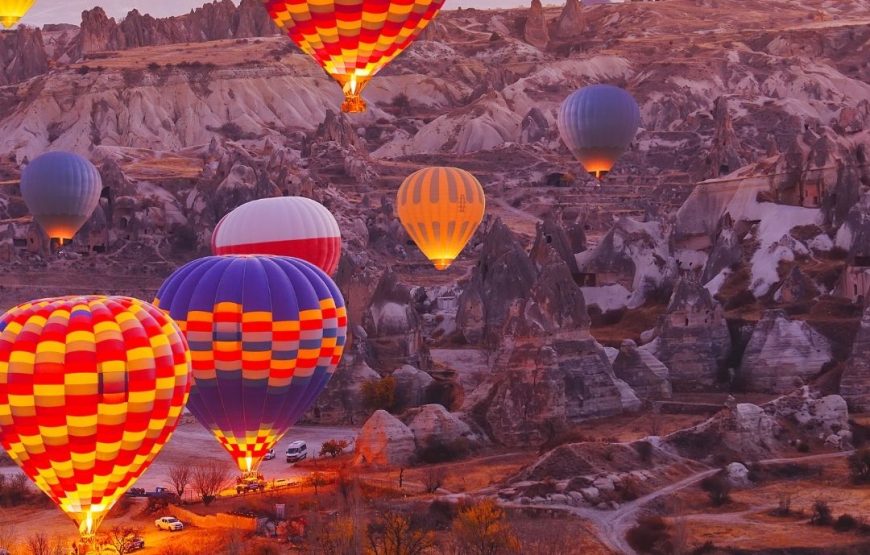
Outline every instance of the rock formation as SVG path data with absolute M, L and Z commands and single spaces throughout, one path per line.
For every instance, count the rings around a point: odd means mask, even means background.
M 361 429 L 356 440 L 357 463 L 389 467 L 404 467 L 413 462 L 415 455 L 415 441 L 413 432 L 404 424 L 400 420 L 383 410 L 378 410 L 368 419 Z
M 819 372 L 823 366 L 831 360 L 831 347 L 828 341 L 805 322 L 790 320 L 783 310 L 767 310 L 756 326 L 744 353 L 738 376 L 749 390 L 777 393 L 786 393 L 800 386 Z
M 579 273 L 572 244 L 566 232 L 554 216 L 549 215 L 536 225 L 536 236 L 530 254 L 531 259 L 538 265 L 546 263 L 549 249 L 553 249 L 567 265 L 572 275 L 576 275 Z
M 674 390 L 707 390 L 716 383 L 720 371 L 730 352 L 730 336 L 721 305 L 715 301 L 707 290 L 694 280 L 682 278 L 676 286 L 665 314 L 660 317 L 658 336 L 653 350 L 657 358 L 669 369 L 671 382 Z
M 99 7 L 83 12 L 79 42 L 81 54 L 167 44 L 197 42 L 234 38 L 258 37 L 279 34 L 278 30 L 259 0 L 242 0 L 237 8 L 231 0 L 221 0 L 205 4 L 186 15 L 162 19 L 142 14 L 134 8 L 120 23 L 108 17 L 103 9 Z
M 617 284 L 634 293 L 628 303 L 629 308 L 636 308 L 644 303 L 648 295 L 658 290 L 669 288 L 677 272 L 677 268 L 668 243 L 665 230 L 660 222 L 640 222 L 627 217 L 622 217 L 614 223 L 612 227 L 595 248 L 576 255 L 576 263 L 580 274 L 588 285 L 603 286 Z
M 514 235 L 500 220 L 496 220 L 487 231 L 484 239 L 479 261 L 473 272 L 471 281 L 460 296 L 457 323 L 458 328 L 468 342 L 474 344 L 481 343 L 494 347 L 500 342 L 503 328 L 514 305 L 527 294 L 536 279 L 537 271 L 533 263 Z
M 712 146 L 708 156 L 709 172 L 708 177 L 715 178 L 729 173 L 743 167 L 748 162 L 740 151 L 739 140 L 733 128 L 733 119 L 730 111 L 728 98 L 723 96 L 716 99 L 714 103 L 713 116 L 715 124 L 715 129 Z
M 522 121 L 521 125 L 520 142 L 524 144 L 530 144 L 535 143 L 548 136 L 550 129 L 549 123 L 542 111 L 538 107 L 534 107 L 526 114 Z
M 706 262 L 701 278 L 702 283 L 707 283 L 716 277 L 719 273 L 737 263 L 741 260 L 742 252 L 740 241 L 730 217 L 726 216 L 722 220 L 711 251 Z
M 372 366 L 378 370 L 387 371 L 408 364 L 416 368 L 426 369 L 429 365 L 429 356 L 422 337 L 420 317 L 413 306 L 410 289 L 398 281 L 396 274 L 388 271 L 382 278 L 372 297 L 371 301 L 363 316 L 363 326 L 367 334 L 372 358 Z
M 581 11 L 582 10 L 580 0 L 567 0 L 564 8 L 559 17 L 552 23 L 549 35 L 556 39 L 563 40 L 575 37 L 584 31 L 585 27 Z
M 672 393 L 668 369 L 648 351 L 639 349 L 633 340 L 624 340 L 620 348 L 619 353 L 613 363 L 613 369 L 616 376 L 630 385 L 636 394 L 643 399 L 655 399 L 670 398 Z
M 834 443 L 832 436 L 839 438 L 836 442 L 838 448 L 848 448 L 850 437 L 846 401 L 838 395 L 820 397 L 805 387 L 793 393 L 760 406 L 747 403 L 740 403 L 717 414 L 708 420 L 694 427 L 664 436 L 664 444 L 684 457 L 709 461 L 724 457 L 733 457 L 739 460 L 770 457 L 798 441 L 812 439 L 822 442 Z
M 543 7 L 541 0 L 532 0 L 525 25 L 523 35 L 526 42 L 542 50 L 546 48 L 549 41 L 549 30 Z
M 427 388 L 432 384 L 434 380 L 429 374 L 409 365 L 404 365 L 392 373 L 392 376 L 395 380 L 396 385 L 395 394 L 395 405 L 397 411 L 413 407 L 419 406 L 425 403 Z
M 562 427 L 592 417 L 617 414 L 623 411 L 622 397 L 611 373 L 611 367 L 604 350 L 587 334 L 577 331 L 571 334 L 561 334 L 549 338 L 541 337 L 516 341 L 517 345 L 501 356 L 493 371 L 493 378 L 474 392 L 480 396 L 484 391 L 486 399 L 472 408 L 472 413 L 495 441 L 505 445 L 524 445 L 540 442 Z
M 357 327 L 352 333 L 353 339 L 345 352 L 339 367 L 323 392 L 318 396 L 312 417 L 315 422 L 322 424 L 358 424 L 370 416 L 372 410 L 365 406 L 362 391 L 363 383 L 372 380 L 377 380 L 382 377 L 366 363 L 365 340 L 365 332 Z
M 44 45 L 41 30 L 22 26 L 13 31 L 0 33 L 0 86 L 18 83 L 47 72 L 49 68 L 49 59 Z
M 633 404 L 638 402 L 631 391 L 621 392 L 605 351 L 589 334 L 589 321 L 580 289 L 573 280 L 567 265 L 550 245 L 546 245 L 540 270 L 531 269 L 535 274 L 531 284 L 524 293 L 518 292 L 503 308 L 506 319 L 500 334 L 501 338 L 490 378 L 475 390 L 468 403 L 471 413 L 495 441 L 507 445 L 517 445 L 540 441 L 559 428 L 586 418 L 620 413 L 625 407 L 622 401 Z
M 774 300 L 778 302 L 787 303 L 798 303 L 811 301 L 819 297 L 820 293 L 819 286 L 801 270 L 799 266 L 795 265 L 788 273 L 781 284 L 774 293 Z
M 449 446 L 462 439 L 470 440 L 473 435 L 468 425 L 461 420 L 456 414 L 448 412 L 446 408 L 439 404 L 428 404 L 415 411 L 408 422 L 408 426 L 414 435 L 416 443 L 418 449 L 440 445 Z
M 870 308 L 868 308 L 863 315 L 858 333 L 855 339 L 850 357 L 845 364 L 845 368 L 842 375 L 840 386 L 840 392 L 854 411 L 870 411 Z

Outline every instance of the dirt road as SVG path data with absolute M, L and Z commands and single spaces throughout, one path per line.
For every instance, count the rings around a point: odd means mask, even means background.
M 506 505 L 518 508 L 527 507 L 563 511 L 587 520 L 590 522 L 598 540 L 616 553 L 629 555 L 637 553 L 626 541 L 626 533 L 637 521 L 638 513 L 649 503 L 661 497 L 670 495 L 700 482 L 705 478 L 718 472 L 720 468 L 708 468 L 632 501 L 625 503 L 615 510 L 609 511 L 563 505 L 521 505 L 513 503 Z M 845 451 L 843 452 L 827 453 L 794 458 L 775 458 L 758 461 L 762 465 L 790 463 L 805 463 L 847 457 L 855 451 Z M 718 515 L 717 520 L 722 522 L 724 516 L 726 521 L 738 523 L 742 517 L 741 513 L 730 515 Z

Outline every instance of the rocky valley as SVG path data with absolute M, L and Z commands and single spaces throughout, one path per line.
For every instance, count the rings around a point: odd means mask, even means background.
M 99 7 L 82 13 L 82 23 L 0 32 L 0 308 L 48 295 L 112 292 L 151 300 L 164 278 L 188 260 L 209 254 L 212 231 L 226 212 L 255 198 L 296 195 L 317 199 L 334 214 L 342 229 L 342 257 L 335 279 L 347 302 L 349 344 L 335 377 L 303 423 L 358 428 L 352 462 L 385 483 L 408 468 L 409 483 L 426 483 L 436 468 L 469 476 L 419 492 L 427 502 L 489 497 L 519 515 L 580 521 L 592 542 L 574 553 L 861 553 L 870 548 L 865 522 L 841 533 L 809 524 L 813 502 L 822 500 L 840 514 L 870 515 L 868 484 L 849 484 L 847 464 L 870 438 L 870 0 L 743 1 L 695 0 L 552 6 L 532 0 L 529 9 L 448 9 L 365 90 L 366 114 L 340 114 L 341 89 L 277 30 L 258 0 L 217 0 L 185 15 L 157 20 L 137 9 L 117 21 Z M 406 175 L 432 164 L 461 167 L 478 177 L 488 197 L 484 222 L 453 266 L 439 273 L 421 254 L 396 217 L 396 191 Z M 631 92 L 641 108 L 641 130 L 614 170 L 600 183 L 584 171 L 561 141 L 556 121 L 560 102 L 575 89 L 593 83 L 613 83 Z M 20 168 L 47 149 L 81 153 L 99 168 L 104 187 L 97 210 L 71 243 L 57 254 L 21 200 Z M 667 542 L 643 551 L 630 532 L 655 516 L 668 533 Z M 774 517 L 778 501 L 790 487 L 803 488 L 801 510 Z M 702 488 L 731 490 L 732 506 L 708 508 Z M 490 481 L 474 484 L 468 460 L 480 462 Z

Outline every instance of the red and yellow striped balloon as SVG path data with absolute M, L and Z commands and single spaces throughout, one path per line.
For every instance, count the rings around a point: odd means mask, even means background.
M 13 308 L 0 318 L 0 444 L 36 485 L 78 524 L 81 536 L 92 536 L 109 509 L 146 469 L 174 431 L 189 393 L 190 383 L 190 353 L 182 333 L 170 318 L 147 302 L 125 297 L 80 296 L 37 300 Z
M 342 87 L 346 98 L 341 110 L 347 112 L 362 112 L 366 107 L 359 94 L 373 76 L 409 46 L 433 19 L 444 4 L 444 0 L 265 0 L 267 10 L 278 26 L 286 30 L 291 39 L 306 53 L 313 57 Z

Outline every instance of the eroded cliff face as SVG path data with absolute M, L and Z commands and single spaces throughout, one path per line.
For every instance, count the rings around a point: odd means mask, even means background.
M 270 36 L 280 33 L 264 8 L 263 3 L 257 0 L 241 0 L 238 7 L 230 0 L 221 0 L 205 4 L 185 15 L 168 18 L 155 18 L 136 9 L 130 11 L 124 19 L 119 22 L 107 16 L 104 10 L 99 7 L 83 12 L 79 42 L 79 54 L 85 56 L 93 53 L 171 44 Z
M 361 421 L 371 411 L 359 403 L 359 383 L 400 371 L 403 406 L 422 403 L 434 391 L 447 406 L 473 408 L 476 421 L 502 443 L 535 441 L 555 426 L 621 411 L 633 403 L 630 384 L 641 399 L 667 395 L 671 379 L 677 389 L 709 389 L 728 369 L 729 337 L 717 291 L 744 264 L 751 281 L 738 287 L 771 305 L 811 301 L 834 290 L 810 268 L 797 266 L 838 246 L 859 259 L 868 221 L 861 197 L 870 180 L 870 89 L 863 47 L 870 35 L 862 19 L 870 16 L 867 2 L 844 1 L 824 26 L 806 25 L 817 1 L 784 7 L 773 21 L 766 1 L 748 1 L 739 15 L 724 7 L 695 2 L 632 3 L 587 7 L 575 1 L 554 9 L 533 1 L 531 10 L 443 12 L 424 35 L 366 88 L 370 112 L 350 117 L 338 114 L 340 88 L 273 27 L 258 1 L 244 0 L 238 8 L 224 0 L 175 18 L 155 19 L 138 12 L 114 21 L 98 8 L 85 13 L 81 28 L 22 29 L 0 36 L 0 180 L 16 181 L 22 163 L 48 149 L 82 152 L 100 166 L 108 192 L 74 247 L 88 256 L 62 262 L 64 269 L 140 272 L 157 278 L 190 257 L 207 254 L 211 230 L 221 216 L 244 201 L 272 195 L 303 195 L 322 201 L 340 220 L 345 252 L 336 280 L 346 296 L 356 353 L 348 357 L 320 406 L 322 421 Z M 404 232 L 393 208 L 395 190 L 408 173 L 430 164 L 466 167 L 484 183 L 490 217 L 448 273 L 434 273 Z M 629 89 L 641 105 L 643 128 L 605 185 L 597 188 L 560 142 L 555 121 L 560 103 L 573 89 L 594 82 L 613 82 Z M 676 289 L 652 346 L 624 346 L 612 364 L 589 325 L 587 305 L 605 313 L 609 293 L 577 286 L 590 276 L 624 288 L 612 312 L 631 311 Z M 0 223 L 0 258 L 17 270 L 52 267 L 34 225 Z M 14 186 L 0 192 L 0 214 L 5 222 L 28 214 Z M 844 372 L 845 392 L 855 383 L 858 366 Z M 450 368 L 431 364 L 429 351 L 437 349 Z M 675 28 L 696 38 L 671 44 Z M 33 232 L 33 252 L 18 247 Z

